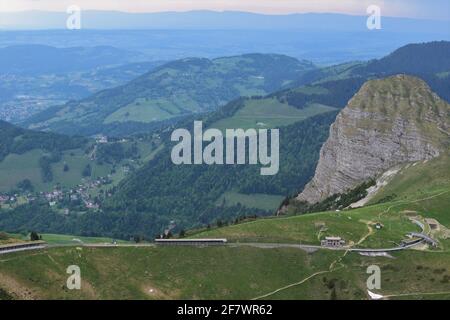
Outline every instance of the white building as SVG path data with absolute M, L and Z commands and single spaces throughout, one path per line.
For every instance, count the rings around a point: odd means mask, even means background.
M 321 241 L 321 246 L 326 247 L 334 247 L 332 248 L 339 247 L 343 247 L 341 246 L 345 245 L 345 241 L 340 237 L 326 237 L 325 239 Z

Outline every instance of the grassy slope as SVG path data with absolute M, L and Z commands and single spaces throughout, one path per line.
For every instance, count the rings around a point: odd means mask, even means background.
M 209 60 L 205 59 L 186 59 L 170 62 L 134 80 L 123 86 L 100 92 L 87 99 L 60 107 L 57 111 L 44 112 L 31 121 L 40 128 L 49 127 L 55 129 L 66 126 L 65 121 L 82 126 L 95 126 L 122 123 L 130 121 L 145 123 L 164 120 L 188 113 L 213 110 L 240 96 L 264 95 L 281 88 L 284 84 L 289 83 L 305 72 L 315 68 L 312 64 L 284 56 L 255 54 Z
M 423 216 L 437 219 L 443 224 L 450 228 L 450 172 L 449 168 L 450 158 L 450 154 L 447 153 L 436 159 L 426 162 L 421 162 L 414 165 L 411 165 L 399 172 L 395 179 L 377 193 L 370 203 L 374 203 L 392 196 L 399 203 L 406 202 L 410 202 L 416 199 L 428 198 L 438 194 L 442 194 L 442 196 L 402 206 L 414 210 L 420 211 Z
M 17 183 L 25 179 L 29 179 L 35 188 L 35 191 L 47 191 L 52 190 L 53 186 L 59 183 L 62 186 L 72 188 L 81 182 L 83 169 L 89 164 L 92 166 L 92 178 L 96 178 L 101 176 L 105 176 L 109 173 L 111 169 L 109 165 L 99 165 L 93 161 L 90 161 L 83 151 L 79 149 L 63 152 L 62 160 L 57 163 L 52 164 L 53 180 L 51 183 L 42 183 L 41 170 L 39 164 L 39 160 L 45 152 L 39 149 L 34 149 L 21 155 L 13 154 L 8 155 L 4 160 L 0 162 L 0 191 L 6 192 L 16 187 Z M 70 170 L 67 172 L 63 172 L 64 162 L 68 165 Z
M 30 288 L 31 296 L 38 298 L 137 298 L 251 298 L 269 291 L 274 288 L 307 276 L 317 268 L 327 268 L 335 255 L 325 255 L 321 253 L 311 256 L 302 251 L 293 249 L 265 250 L 253 248 L 184 248 L 176 247 L 154 248 L 123 248 L 99 249 L 85 248 L 79 249 L 71 247 L 54 249 L 33 254 L 29 253 L 21 253 L 9 255 L 0 259 L 0 287 L 6 288 L 6 278 L 14 278 L 20 285 L 15 286 Z M 63 288 L 68 276 L 65 271 L 68 266 L 75 264 L 81 267 L 82 279 L 82 291 L 70 291 Z
M 450 228 L 450 187 L 449 156 L 445 154 L 440 157 L 431 161 L 408 166 L 398 173 L 394 180 L 380 191 L 372 201 L 374 203 L 390 195 L 397 195 L 392 201 L 375 204 L 361 208 L 347 211 L 318 213 L 299 216 L 293 216 L 258 220 L 250 222 L 207 231 L 195 236 L 202 237 L 223 237 L 237 241 L 275 242 L 319 244 L 319 236 L 331 235 L 340 236 L 350 242 L 358 242 L 361 237 L 368 232 L 368 222 L 381 222 L 386 227 L 380 230 L 373 230 L 373 234 L 364 241 L 361 246 L 378 248 L 383 247 L 391 247 L 402 239 L 407 232 L 420 230 L 408 219 L 412 211 L 416 211 L 418 215 L 437 219 L 445 227 Z M 319 233 L 323 223 L 327 229 Z
M 450 239 L 440 239 L 441 248 L 433 251 L 411 250 L 393 253 L 394 259 L 382 257 L 366 257 L 353 253 L 321 250 L 310 254 L 297 249 L 287 248 L 264 249 L 252 247 L 217 247 L 201 248 L 179 247 L 115 248 L 102 249 L 66 247 L 37 252 L 24 252 L 0 257 L 0 288 L 4 297 L 77 299 L 81 298 L 158 299 L 187 298 L 202 299 L 212 298 L 247 299 L 263 296 L 269 299 L 367 299 L 365 285 L 367 276 L 366 270 L 369 265 L 379 265 L 382 271 L 382 289 L 378 292 L 392 299 L 424 298 L 429 299 L 450 299 Z M 232 240 L 270 242 L 299 242 L 318 243 L 318 223 L 324 223 L 328 229 L 322 234 L 338 234 L 351 241 L 358 242 L 364 239 L 359 245 L 372 247 L 389 246 L 401 239 L 406 232 L 415 230 L 416 226 L 409 221 L 404 210 L 417 210 L 420 215 L 426 214 L 435 217 L 446 227 L 450 227 L 449 221 L 443 218 L 450 216 L 448 202 L 450 186 L 447 170 L 437 172 L 448 164 L 448 157 L 444 156 L 427 163 L 408 167 L 381 192 L 388 194 L 395 193 L 401 198 L 390 202 L 344 212 L 319 213 L 315 214 L 260 220 L 201 233 L 196 236 L 202 237 L 225 236 Z M 71 264 L 80 265 L 82 272 L 82 291 L 70 291 L 63 288 L 67 277 L 65 270 Z M 367 220 L 381 221 L 386 227 L 368 236 Z M 419 191 L 414 193 L 410 183 L 413 179 Z M 436 175 L 436 179 L 430 179 L 430 174 Z M 430 200 L 421 200 L 424 195 Z
M 0 245 L 4 245 L 7 244 L 20 242 L 22 241 L 21 237 L 19 237 L 15 235 L 8 234 L 6 233 L 0 232 Z
M 343 252 L 321 251 L 309 254 L 297 249 L 263 249 L 248 247 L 217 247 L 201 248 L 179 247 L 131 248 L 113 248 L 103 249 L 66 247 L 36 252 L 24 252 L 2 256 L 0 260 L 0 288 L 11 296 L 24 298 L 75 299 L 91 299 L 251 299 L 269 294 L 266 299 L 330 299 L 334 286 L 337 299 L 365 299 L 366 268 L 374 263 L 382 268 L 382 293 L 390 295 L 413 293 L 415 297 L 438 298 L 449 298 L 449 294 L 425 295 L 420 293 L 448 292 L 450 254 L 446 253 L 437 253 L 409 251 L 394 254 L 397 259 L 363 257 L 355 254 L 348 254 L 343 257 Z M 66 268 L 74 264 L 81 268 L 82 289 L 70 291 L 64 288 L 67 279 Z M 276 290 L 293 284 L 293 286 L 272 294 Z
M 334 110 L 336 108 L 318 104 L 313 104 L 303 109 L 298 109 L 292 106 L 287 103 L 283 103 L 274 98 L 265 98 L 263 99 L 247 100 L 244 107 L 237 112 L 231 117 L 223 119 L 211 125 L 211 127 L 223 130 L 228 128 L 241 128 L 245 129 L 254 128 L 278 128 L 282 126 L 286 126 L 306 119 L 315 115 Z
M 41 169 L 39 163 L 40 158 L 46 153 L 40 149 L 34 149 L 23 154 L 8 154 L 0 163 L 0 192 L 7 192 L 15 188 L 19 182 L 25 179 L 29 179 L 34 187 L 35 191 L 50 191 L 58 184 L 63 187 L 72 188 L 81 183 L 83 179 L 82 172 L 89 163 L 92 169 L 91 179 L 95 179 L 100 177 L 104 177 L 111 173 L 112 165 L 104 162 L 100 164 L 96 161 L 91 160 L 84 150 L 80 149 L 67 150 L 62 152 L 62 158 L 59 162 L 51 164 L 53 176 L 53 181 L 45 184 L 42 180 Z M 161 149 L 161 146 L 153 150 L 148 141 L 138 141 L 137 144 L 139 154 L 144 162 L 150 161 Z M 135 165 L 130 159 L 123 159 L 117 166 L 116 173 L 110 176 L 115 186 L 124 176 L 121 166 L 127 164 Z M 64 167 L 65 163 L 69 166 L 69 171 L 65 172 Z
M 250 129 L 259 129 L 278 128 L 299 122 L 319 114 L 335 110 L 336 108 L 314 103 L 303 109 L 299 109 L 292 106 L 285 102 L 281 102 L 277 99 L 272 97 L 246 100 L 245 105 L 230 117 L 225 118 L 213 123 L 210 127 L 222 130 L 235 128 Z M 217 204 L 222 204 L 225 199 L 225 206 L 230 206 L 240 204 L 248 208 L 255 208 L 274 211 L 278 208 L 284 197 L 278 195 L 262 194 L 246 194 L 230 191 L 225 193 L 217 200 Z M 323 93 L 323 89 L 305 87 L 295 90 L 311 90 L 314 92 Z

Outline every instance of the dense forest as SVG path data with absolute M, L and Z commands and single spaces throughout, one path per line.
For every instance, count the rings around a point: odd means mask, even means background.
M 2 142 L 0 145 L 0 161 L 4 159 L 4 157 L 11 153 L 22 154 L 34 149 L 41 149 L 44 151 L 51 153 L 57 153 L 66 150 L 79 148 L 85 146 L 88 141 L 86 138 L 78 137 L 70 137 L 58 134 L 33 131 L 20 128 L 3 121 L 0 121 L 0 137 Z
M 296 90 L 286 90 L 269 95 L 269 97 L 276 97 L 281 102 L 287 102 L 288 104 L 297 108 L 302 109 L 313 103 L 317 103 L 343 109 L 347 103 L 351 98 L 360 88 L 367 79 L 359 77 L 345 79 L 325 82 L 311 87 L 313 89 L 317 88 L 319 89 L 324 89 L 324 93 L 307 93 Z
M 372 61 L 366 66 L 358 68 L 354 70 L 355 74 L 370 73 L 379 75 L 381 74 L 388 75 L 402 73 L 406 73 L 414 75 L 427 74 L 434 74 L 450 70 L 450 42 L 446 41 L 437 41 L 424 44 L 410 44 L 400 48 L 389 55 L 381 59 Z
M 411 44 L 401 47 L 390 54 L 380 59 L 376 59 L 366 62 L 355 62 L 311 70 L 299 76 L 297 80 L 291 84 L 295 87 L 300 87 L 308 84 L 313 87 L 325 88 L 333 92 L 332 94 L 310 95 L 302 93 L 286 91 L 290 96 L 290 100 L 297 106 L 304 106 L 306 102 L 313 101 L 333 106 L 344 106 L 348 100 L 357 90 L 359 85 L 370 79 L 386 77 L 397 74 L 407 74 L 417 76 L 426 81 L 433 91 L 446 100 L 450 102 L 450 63 L 448 58 L 450 55 L 450 41 L 436 41 L 427 43 Z M 275 95 L 283 97 L 283 92 L 274 94 Z M 353 88 L 357 88 L 355 92 Z
M 335 120 L 336 111 L 311 118 L 306 120 L 280 129 L 280 170 L 278 174 L 273 176 L 260 176 L 259 171 L 259 166 L 243 166 L 233 165 L 211 166 L 205 165 L 177 166 L 173 164 L 170 158 L 170 148 L 166 148 L 154 159 L 131 177 L 120 184 L 115 196 L 105 207 L 105 211 L 122 211 L 131 210 L 137 212 L 158 214 L 166 218 L 175 219 L 185 225 L 200 224 L 208 224 L 219 218 L 224 219 L 234 219 L 239 212 L 223 206 L 219 206 L 215 203 L 223 193 L 230 190 L 251 194 L 256 193 L 275 194 L 286 196 L 298 192 L 309 180 L 312 176 L 317 162 L 321 146 L 327 137 L 330 124 Z M 251 209 L 246 209 L 247 214 L 261 213 Z

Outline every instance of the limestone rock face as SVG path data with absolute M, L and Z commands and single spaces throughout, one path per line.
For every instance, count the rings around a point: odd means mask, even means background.
M 314 177 L 306 186 L 303 192 L 297 196 L 297 200 L 316 203 L 336 193 L 342 193 L 357 186 L 370 178 L 374 178 L 388 169 L 398 164 L 434 158 L 449 147 L 450 139 L 450 106 L 433 93 L 426 83 L 420 79 L 404 75 L 398 75 L 385 79 L 368 81 L 350 101 L 337 117 L 335 123 L 331 126 L 329 138 L 323 146 L 320 153 L 320 158 Z

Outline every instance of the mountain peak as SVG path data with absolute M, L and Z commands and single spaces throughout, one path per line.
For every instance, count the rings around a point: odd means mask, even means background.
M 346 192 L 367 180 L 375 177 L 390 168 L 398 164 L 434 158 L 448 148 L 450 140 L 450 105 L 439 98 L 428 86 L 425 82 L 416 77 L 405 75 L 397 75 L 384 79 L 367 81 L 341 112 L 330 129 L 330 135 L 327 141 L 321 149 L 320 158 L 314 177 L 297 199 L 311 203 L 316 203 L 332 195 Z

